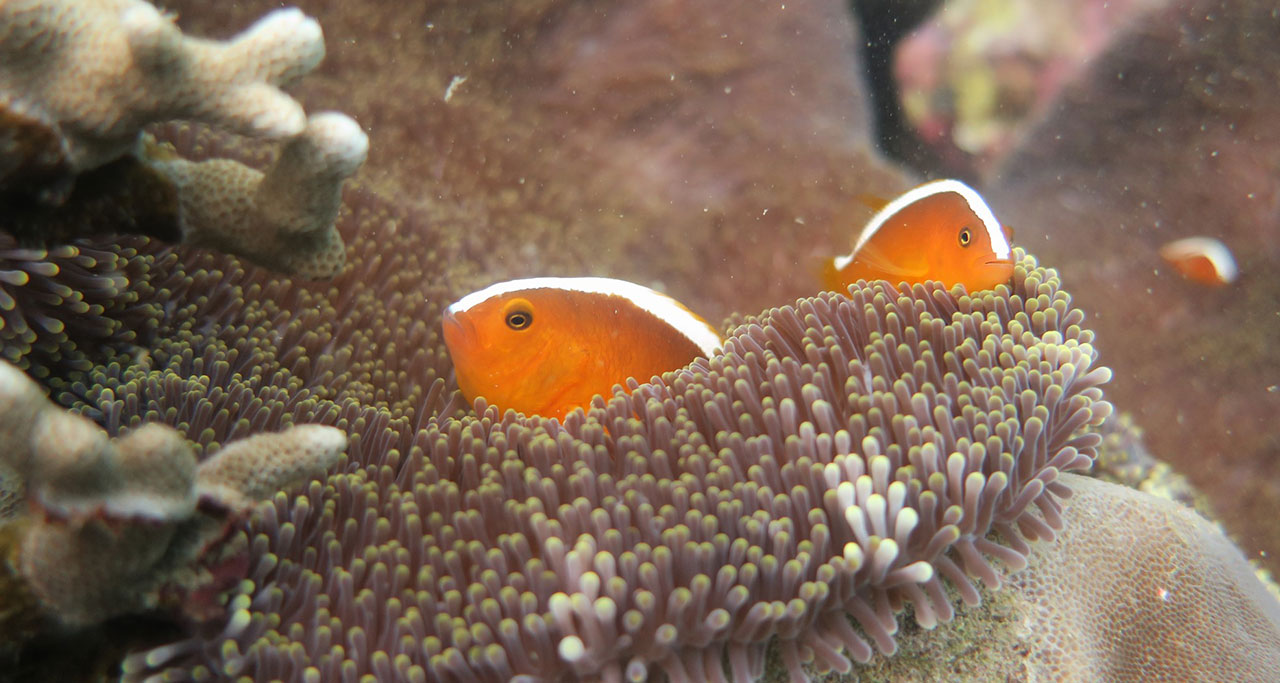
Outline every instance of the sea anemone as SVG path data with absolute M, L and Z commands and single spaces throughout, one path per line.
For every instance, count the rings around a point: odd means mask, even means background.
M 234 439 L 303 422 L 319 422 L 362 433 L 367 415 L 380 414 L 403 431 L 435 415 L 449 363 L 438 329 L 440 310 L 450 299 L 448 278 L 432 279 L 421 274 L 442 270 L 451 253 L 442 234 L 448 227 L 433 228 L 419 215 L 396 210 L 370 192 L 350 190 L 340 225 L 344 238 L 352 241 L 347 272 L 326 283 L 295 282 L 216 252 L 189 252 L 152 243 L 145 253 L 156 298 L 165 308 L 147 357 L 101 364 L 55 387 L 55 398 L 100 423 L 113 435 L 146 422 L 159 421 L 174 427 L 205 450 Z
M 147 299 L 151 290 L 141 277 L 149 261 L 137 255 L 135 242 L 111 247 L 84 241 L 45 248 L 20 246 L 8 235 L 0 234 L 0 346 L 4 358 L 38 378 L 60 377 L 76 371 L 83 372 L 110 358 L 113 352 L 147 342 L 160 308 Z
M 882 283 L 853 287 L 848 296 L 828 293 L 771 311 L 736 328 L 718 356 L 605 399 L 559 423 L 478 407 L 478 416 L 431 421 L 417 432 L 396 431 L 390 422 L 351 448 L 352 468 L 294 497 L 279 496 L 250 529 L 251 568 L 220 630 L 131 656 L 125 664 L 129 677 L 163 669 L 171 677 L 247 676 L 323 680 L 370 675 L 383 679 L 455 681 L 559 678 L 568 675 L 640 680 L 659 670 L 674 680 L 746 680 L 762 675 L 766 645 L 776 639 L 793 678 L 804 679 L 803 664 L 844 671 L 880 652 L 894 653 L 898 613 L 909 603 L 919 624 L 928 628 L 954 615 L 944 580 L 969 604 L 980 600 L 973 578 L 995 588 L 1002 576 L 990 560 L 1021 568 L 1031 541 L 1053 538 L 1061 498 L 1070 495 L 1057 474 L 1088 467 L 1101 438 L 1090 429 L 1111 413 L 1098 388 L 1111 374 L 1096 364 L 1091 335 L 1054 274 L 1023 255 L 1011 288 L 967 296 L 924 285 L 899 290 Z

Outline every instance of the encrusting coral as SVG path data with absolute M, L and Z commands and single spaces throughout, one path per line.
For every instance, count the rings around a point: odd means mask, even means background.
M 334 112 L 305 116 L 300 105 L 278 89 L 310 71 L 325 54 L 320 26 L 294 9 L 274 12 L 228 43 L 186 37 L 150 4 L 134 0 L 79 2 L 21 0 L 0 4 L 0 228 L 11 235 L 0 235 L 0 336 L 4 358 L 54 386 L 147 347 L 163 317 L 163 295 L 147 279 L 154 255 L 138 252 L 139 239 L 109 244 L 75 239 L 97 233 L 139 233 L 170 241 L 228 251 L 262 266 L 304 277 L 329 278 L 343 268 L 346 249 L 335 227 L 343 182 L 359 168 L 367 153 L 368 139 L 352 119 Z M 265 172 L 228 159 L 187 160 L 141 131 L 146 124 L 182 118 L 257 136 L 285 139 L 274 161 L 268 161 Z
M 361 676 L 433 680 L 506 680 L 517 673 L 543 678 L 604 675 L 636 680 L 659 671 L 676 680 L 720 679 L 723 655 L 735 681 L 761 676 L 766 645 L 776 636 L 793 677 L 803 678 L 802 663 L 839 671 L 895 648 L 896 612 L 911 604 L 917 622 L 932 627 L 955 613 L 943 579 L 969 604 L 979 601 L 973 579 L 995 587 L 1001 578 L 991 559 L 1021 568 L 1030 539 L 1052 539 L 1065 487 L 1057 479 L 1059 471 L 1086 468 L 1101 438 L 1087 429 L 1111 413 L 1098 388 L 1111 373 L 1095 365 L 1091 337 L 1052 274 L 1025 258 L 1011 290 L 960 297 L 924 285 L 905 292 L 881 284 L 797 302 L 737 328 L 722 353 L 558 422 L 484 412 L 480 417 L 433 422 L 415 434 L 386 435 L 379 448 L 353 452 L 365 469 L 334 476 L 293 499 L 278 498 L 252 526 L 250 579 L 231 603 L 232 615 L 223 632 L 129 657 L 127 676 L 155 670 L 289 679 Z
M 1027 665 L 1016 680 L 1141 681 L 1280 680 L 1280 603 L 1256 578 L 1242 554 L 1215 525 L 1181 504 L 1155 498 L 1130 488 L 1074 475 L 1063 475 L 1077 494 L 1066 504 L 1064 528 L 1057 543 L 1034 544 L 1028 562 L 1037 569 L 1012 574 L 1007 589 L 1015 601 L 1013 618 L 1030 650 Z
M 334 228 L 342 183 L 365 161 L 368 139 L 353 120 L 337 112 L 306 116 L 299 104 L 279 89 L 310 71 L 325 54 L 320 26 L 297 10 L 277 10 L 226 44 L 187 37 L 153 6 L 140 0 L 97 0 L 93 2 L 22 0 L 0 6 L 0 150 L 9 162 L 0 171 L 0 227 L 27 242 L 59 241 L 96 232 L 130 232 L 226 251 L 273 269 L 305 277 L 332 277 L 345 263 L 344 247 Z M 177 119 L 200 122 L 248 135 L 286 139 L 277 161 L 265 174 L 229 160 L 187 162 L 141 133 L 145 125 Z
M 5 571 L 13 572 L 22 592 L 36 597 L 35 602 L 10 593 L 4 600 L 33 605 L 54 622 L 70 626 L 92 624 L 114 616 L 165 606 L 201 618 L 222 608 L 212 597 L 227 579 L 234 580 L 243 560 L 243 547 L 236 546 L 235 523 L 247 516 L 257 503 L 287 486 L 318 475 L 336 463 L 348 443 L 342 431 L 321 425 L 300 425 L 280 433 L 258 435 L 232 443 L 201 463 L 184 438 L 172 428 L 157 424 L 144 425 L 113 440 L 89 420 L 56 407 L 45 398 L 40 388 L 13 365 L 0 362 L 0 439 L 5 445 L 0 467 L 13 475 L 4 479 L 0 500 L 23 498 L 31 513 L 6 520 L 19 531 L 7 536 Z M 5 620 L 25 617 L 6 613 Z

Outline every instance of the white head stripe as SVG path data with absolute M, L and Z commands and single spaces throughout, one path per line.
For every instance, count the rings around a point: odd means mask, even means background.
M 973 213 L 981 220 L 989 238 L 994 254 L 1000 258 L 1010 258 L 1011 248 L 1001 225 L 988 205 L 977 192 L 962 182 L 954 179 L 948 179 L 925 183 L 897 197 L 874 215 L 864 228 L 852 252 L 847 258 L 851 259 L 889 218 L 907 206 L 926 197 L 945 192 L 955 192 L 964 199 Z
M 1221 279 L 1225 282 L 1232 282 L 1238 275 L 1238 269 L 1233 257 L 1227 246 L 1219 240 L 1207 237 L 1198 236 L 1180 239 L 1165 245 L 1160 250 L 1161 256 L 1168 260 L 1178 260 L 1198 256 L 1206 258 L 1214 268 Z
M 553 289 L 622 297 L 628 300 L 638 307 L 670 325 L 697 346 L 705 357 L 713 355 L 721 346 L 721 338 L 716 331 L 672 298 L 644 286 L 622 280 L 594 277 L 541 277 L 506 281 L 494 284 L 465 296 L 447 307 L 450 313 L 464 312 L 491 298 L 514 292 L 538 289 Z

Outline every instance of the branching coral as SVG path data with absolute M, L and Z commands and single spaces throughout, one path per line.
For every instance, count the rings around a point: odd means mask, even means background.
M 354 121 L 338 112 L 312 115 L 304 131 L 284 145 L 277 160 L 264 174 L 234 161 L 217 159 L 194 163 L 171 154 L 144 162 L 174 184 L 179 200 L 177 223 L 184 244 L 216 248 L 278 271 L 310 278 L 331 277 L 340 271 L 345 262 L 345 247 L 334 225 L 340 204 L 342 183 L 362 165 L 368 149 L 368 139 Z
M 341 199 L 341 184 L 364 163 L 368 139 L 353 120 L 339 113 L 313 114 L 303 132 L 283 144 L 277 161 L 264 173 L 235 161 L 215 158 L 195 163 L 177 156 L 172 149 L 147 139 L 142 151 L 82 175 L 65 205 L 49 207 L 0 194 L 0 202 L 8 211 L 0 226 L 24 239 L 64 239 L 91 232 L 134 232 L 199 247 L 213 247 L 278 271 L 310 278 L 332 277 L 345 263 L 345 247 L 334 226 Z
M 196 253 L 162 250 L 149 268 L 154 288 L 165 298 L 167 311 L 145 363 L 108 362 L 55 387 L 55 400 L 73 406 L 115 434 L 153 420 L 170 424 L 206 450 L 260 431 L 307 422 L 330 424 L 353 434 L 353 444 L 368 430 L 374 435 L 388 421 L 403 431 L 435 414 L 450 367 L 438 330 L 440 311 L 453 298 L 447 281 L 421 275 L 444 270 L 458 236 L 449 223 L 431 224 L 418 213 L 396 209 L 369 192 L 350 191 L 340 227 L 345 236 L 361 235 L 351 251 L 350 268 L 329 282 L 294 282 L 212 252 Z
M 598 482 L 581 467 L 584 436 L 600 437 L 596 421 L 549 433 L 542 424 L 469 419 L 420 430 L 434 415 L 452 413 L 442 388 L 449 368 L 435 333 L 440 305 L 484 278 L 528 268 L 561 273 L 577 268 L 662 279 L 724 311 L 778 301 L 778 287 L 808 288 L 794 264 L 823 243 L 813 211 L 882 176 L 846 151 L 859 139 L 856 107 L 814 105 L 851 78 L 847 63 L 827 51 L 795 48 L 850 43 L 822 39 L 846 29 L 839 2 L 724 13 L 719 2 L 690 3 L 700 23 L 655 2 L 602 12 L 594 3 L 542 2 L 513 16 L 506 1 L 420 5 L 315 3 L 330 29 L 345 31 L 330 78 L 308 79 L 309 96 L 324 101 L 337 92 L 384 136 L 379 185 L 352 191 L 340 227 L 348 240 L 359 230 L 348 271 L 328 283 L 292 284 L 212 253 L 162 252 L 155 256 L 157 299 L 165 304 L 160 333 L 148 356 L 114 361 L 52 386 L 58 398 L 119 433 L 154 419 L 175 425 L 210 452 L 238 436 L 314 419 L 350 432 L 352 461 L 345 471 L 293 498 L 280 495 L 251 529 L 249 578 L 230 601 L 227 620 L 196 627 L 190 639 L 130 657 L 128 677 L 163 669 L 170 678 L 318 678 L 327 677 L 428 678 L 428 667 L 450 669 L 460 656 L 487 663 L 503 647 L 481 610 L 507 606 L 508 590 L 490 603 L 471 584 L 490 581 L 473 555 L 502 550 L 462 536 L 482 526 L 440 514 L 492 498 L 502 456 L 549 494 L 567 485 L 569 475 L 542 459 L 562 439 L 578 466 L 575 482 Z M 184 15 L 200 31 L 241 24 L 262 10 L 251 3 L 190 3 Z M 966 658 L 1020 657 L 1026 648 L 997 648 L 965 631 L 951 638 Z M 529 656 L 569 671 L 549 639 L 527 648 Z M 531 615 L 561 634 L 548 600 L 532 591 Z M 690 177 L 711 179 L 682 201 L 671 198 Z M 1158 528 L 1141 528 L 1154 546 L 1179 543 Z M 440 558 L 430 569 L 443 585 L 417 577 L 422 557 Z M 725 277 L 705 278 L 708 253 L 720 257 Z M 1096 595 L 1104 601 L 1125 593 L 1130 584 L 1112 582 Z M 651 441 L 647 432 L 613 448 L 639 452 Z M 919 631 L 914 617 L 904 617 L 898 644 Z M 833 176 L 826 191 L 804 192 L 811 178 Z M 691 68 L 666 68 L 675 44 Z M 599 651 L 592 640 L 579 636 L 589 667 Z M 447 84 L 461 75 L 469 80 L 441 104 Z M 669 465 L 690 455 L 659 448 Z M 704 417 L 683 415 L 681 424 L 702 429 Z M 1172 659 L 1194 656 L 1180 651 L 1142 653 Z M 805 648 L 788 645 L 788 657 L 807 657 Z M 583 96 L 583 83 L 594 76 L 595 95 Z M 1060 601 L 1094 586 L 1084 580 Z M 655 674 L 679 659 L 650 665 Z M 440 533 L 424 544 L 425 527 Z M 569 64 L 600 67 L 587 74 Z M 776 98 L 791 89 L 786 108 Z M 532 479 L 546 469 L 548 484 Z
M 240 133 L 277 138 L 300 134 L 306 123 L 302 107 L 279 89 L 311 70 L 325 55 L 320 26 L 297 10 L 277 10 L 226 44 L 186 36 L 152 5 L 141 0 L 11 0 L 0 7 L 0 116 L 6 164 L 0 183 L 7 184 L 20 169 L 29 183 L 33 170 L 49 173 L 43 199 L 57 203 L 59 189 L 65 193 L 77 173 L 104 165 L 131 152 L 145 124 L 177 119 L 202 121 Z M 48 132 L 40 145 L 32 145 L 31 128 Z
M 1094 366 L 1091 337 L 1052 274 L 1024 260 L 1014 290 L 961 298 L 922 285 L 905 294 L 882 284 L 853 291 L 853 299 L 827 295 L 773 311 L 735 331 L 722 354 L 558 423 L 494 415 L 446 421 L 357 454 L 366 469 L 334 477 L 292 501 L 280 497 L 253 530 L 252 586 L 232 603 L 236 612 L 221 635 L 131 657 L 129 670 L 175 665 L 190 672 L 289 678 L 358 675 L 454 680 L 605 675 L 635 680 L 661 670 L 676 680 L 719 678 L 723 653 L 736 680 L 761 674 L 766 643 L 777 637 L 795 677 L 804 661 L 839 670 L 894 648 L 895 612 L 910 602 L 920 623 L 932 625 L 954 614 L 940 580 L 952 582 L 967 603 L 979 598 L 970 576 L 995 586 L 1000 576 L 988 558 L 1021 567 L 1028 539 L 1053 538 L 1063 487 L 1056 473 L 1088 466 L 1100 437 L 1084 430 L 1111 412 L 1096 388 L 1110 373 Z M 986 537 L 999 529 L 1004 545 Z
M 312 69 L 325 53 L 319 25 L 296 10 L 276 11 L 227 44 L 186 37 L 150 4 L 136 0 L 98 0 L 86 3 L 25 0 L 0 7 L 0 148 L 11 160 L 0 171 L 0 227 L 26 241 L 54 241 L 97 232 L 130 232 L 227 251 L 264 266 L 306 277 L 331 277 L 345 262 L 344 247 L 334 228 L 342 183 L 364 163 L 368 139 L 351 118 L 333 112 L 306 117 L 298 103 L 278 89 Z M 276 162 L 265 174 L 229 160 L 186 161 L 148 140 L 141 132 L 144 125 L 182 118 L 259 136 L 287 139 Z
M 16 0 L 0 7 L 0 228 L 18 238 L 0 234 L 0 340 L 5 358 L 37 376 L 56 382 L 114 360 L 113 350 L 137 351 L 160 323 L 159 300 L 143 276 L 152 259 L 136 254 L 136 240 L 111 249 L 88 243 L 59 244 L 91 233 L 134 233 L 231 252 L 263 266 L 306 277 L 331 277 L 345 265 L 345 248 L 334 226 L 344 181 L 361 165 L 367 152 L 367 137 L 352 120 L 336 112 L 305 116 L 299 104 L 279 90 L 314 67 L 325 53 L 319 25 L 296 10 L 276 11 L 227 43 L 186 37 L 151 5 L 137 0 L 58 1 Z M 265 173 L 226 159 L 187 161 L 142 133 L 143 125 L 178 118 L 204 122 L 251 135 L 288 138 Z
M 199 465 L 190 446 L 178 432 L 164 425 L 148 424 L 113 440 L 88 419 L 60 410 L 45 399 L 36 384 L 11 364 L 0 363 L 0 433 L 6 446 L 0 464 L 14 476 L 5 479 L 10 490 L 0 494 L 0 500 L 23 495 L 32 511 L 31 518 L 13 522 L 21 530 L 6 553 L 24 591 L 35 596 L 43 612 L 63 624 L 82 625 L 167 604 L 197 615 L 214 605 L 182 603 L 217 581 L 217 565 L 237 556 L 225 544 L 233 523 L 284 486 L 316 476 L 335 463 L 347 445 L 345 435 L 331 427 L 303 425 L 278 434 L 261 434 L 233 443 Z M 19 481 L 26 491 L 12 486 Z

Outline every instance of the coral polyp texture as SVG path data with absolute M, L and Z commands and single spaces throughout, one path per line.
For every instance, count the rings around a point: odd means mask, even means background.
M 0 434 L 5 445 L 0 467 L 7 475 L 1 479 L 0 503 L 21 497 L 32 513 L 24 517 L 8 509 L 7 522 L 16 525 L 17 534 L 6 535 L 6 570 L 15 573 L 22 592 L 35 600 L 7 593 L 4 600 L 33 606 L 58 623 L 75 626 L 93 624 L 118 615 L 166 607 L 203 619 L 218 604 L 202 601 L 204 590 L 216 591 L 224 569 L 242 567 L 243 549 L 235 546 L 234 524 L 283 487 L 321 474 L 335 463 L 346 447 L 346 435 L 332 427 L 302 424 L 280 433 L 261 434 L 232 443 L 201 463 L 182 434 L 161 424 L 146 424 L 114 439 L 89 420 L 50 404 L 37 385 L 11 364 L 0 362 Z M 6 620 L 25 616 L 6 613 L 0 617 L 0 631 L 6 631 Z
M 896 649 L 897 614 L 910 604 L 917 624 L 932 628 L 955 614 L 947 583 L 965 603 L 978 604 L 981 585 L 1000 586 L 1003 566 L 1022 568 L 1031 541 L 1054 539 L 1065 487 L 1058 473 L 1088 468 L 1101 438 L 1092 428 L 1112 412 L 1099 387 L 1111 374 L 1097 364 L 1090 334 L 1054 275 L 1024 256 L 1010 288 L 965 297 L 926 285 L 900 291 L 882 283 L 800 301 L 739 325 L 718 355 L 555 422 L 486 410 L 480 416 L 432 421 L 420 432 L 351 454 L 364 467 L 312 483 L 303 496 L 277 499 L 250 528 L 251 565 L 223 631 L 133 655 L 124 663 L 129 677 L 165 669 L 167 676 L 332 679 L 356 677 L 440 681 L 585 678 L 640 680 L 660 672 L 673 680 L 752 680 L 764 674 L 766 646 L 776 640 L 793 679 L 805 680 L 805 668 L 842 671 Z
M 18 169 L 30 174 L 64 172 L 62 180 L 125 155 L 135 146 L 142 128 L 149 123 L 179 119 L 204 122 L 239 133 L 276 138 L 297 135 L 307 125 L 303 107 L 279 89 L 310 71 L 325 55 L 320 25 L 295 9 L 276 10 L 227 43 L 186 36 L 154 6 L 141 0 L 9 0 L 0 6 L 0 129 L 6 166 L 0 169 L 0 181 L 8 181 Z M 48 132 L 43 138 L 32 134 L 32 129 Z
M 1057 543 L 1034 544 L 1028 561 L 1036 570 L 1014 573 L 1004 591 L 1014 595 L 1028 653 L 1026 669 L 1012 680 L 1124 681 L 1280 680 L 1280 603 L 1253 575 L 1253 569 L 1218 527 L 1179 503 L 1090 478 L 1064 474 L 1076 493 L 1066 505 L 1064 528 Z M 941 671 L 932 681 L 951 677 Z

